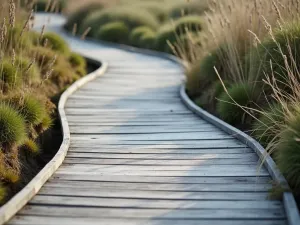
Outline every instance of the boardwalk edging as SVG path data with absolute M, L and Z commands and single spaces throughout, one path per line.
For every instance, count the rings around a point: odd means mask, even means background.
M 62 163 L 68 151 L 70 143 L 70 132 L 69 127 L 64 108 L 69 96 L 70 96 L 82 86 L 90 81 L 91 81 L 104 74 L 107 70 L 108 64 L 103 62 L 99 62 L 89 58 L 86 60 L 101 67 L 98 69 L 87 75 L 75 82 L 61 95 L 58 106 L 58 114 L 60 119 L 63 136 L 63 140 L 61 145 L 58 151 L 55 155 L 52 160 L 48 162 L 42 170 L 20 191 L 15 195 L 5 204 L 0 208 L 0 224 L 3 224 L 9 220 L 24 206 L 31 200 L 44 184 L 54 173 L 59 167 Z

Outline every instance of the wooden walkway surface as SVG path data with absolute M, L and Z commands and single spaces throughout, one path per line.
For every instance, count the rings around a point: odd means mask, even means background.
M 74 94 L 67 102 L 66 111 L 71 131 L 71 146 L 64 163 L 33 199 L 8 224 L 46 225 L 53 224 L 95 224 L 108 225 L 112 224 L 129 225 L 145 224 L 150 225 L 273 225 L 286 224 L 286 217 L 281 201 L 266 200 L 271 186 L 269 173 L 264 167 L 258 172 L 258 157 L 252 150 L 234 138 L 196 116 L 181 103 L 179 88 L 183 81 L 184 74 L 180 66 L 168 60 L 130 52 L 85 41 L 80 41 L 66 37 L 74 50 L 95 59 L 108 62 L 109 68 L 105 75 L 87 84 Z M 50 29 L 58 29 L 62 21 L 58 20 Z

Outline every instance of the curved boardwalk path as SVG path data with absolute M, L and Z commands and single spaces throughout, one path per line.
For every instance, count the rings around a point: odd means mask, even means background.
M 67 102 L 66 111 L 71 131 L 71 146 L 64 163 L 33 199 L 8 224 L 74 224 L 97 224 L 106 225 L 110 224 L 131 225 L 141 224 L 154 225 L 202 225 L 210 224 L 233 225 L 277 225 L 286 223 L 282 202 L 267 200 L 268 191 L 271 187 L 270 176 L 265 167 L 257 172 L 258 156 L 243 144 L 195 115 L 180 102 L 179 89 L 183 81 L 183 71 L 177 64 L 160 58 L 130 52 L 85 41 L 85 42 L 65 37 L 76 51 L 98 60 L 106 60 L 109 64 L 109 68 L 105 75 L 87 84 L 74 94 Z M 61 26 L 62 20 L 57 18 L 50 29 L 57 29 Z

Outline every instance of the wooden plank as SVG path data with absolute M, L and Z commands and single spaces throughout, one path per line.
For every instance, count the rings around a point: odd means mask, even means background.
M 113 121 L 108 121 L 96 122 L 98 121 L 93 122 L 92 120 L 88 121 L 69 120 L 69 125 L 75 125 L 83 127 L 104 126 L 124 127 L 125 127 L 129 128 L 138 126 L 143 127 L 150 127 L 148 126 L 155 127 L 162 127 L 171 126 L 169 127 L 176 126 L 174 127 L 179 126 L 183 128 L 191 127 L 195 126 L 195 122 L 191 121 L 186 121 L 188 122 L 183 121 L 173 122 L 170 126 L 170 121 L 164 121 L 166 122 L 160 121 L 147 121 L 143 122 L 126 120 L 117 122 Z M 199 124 L 198 127 L 200 126 L 204 126 L 205 127 L 207 125 Z
M 73 174 L 65 173 L 58 171 L 54 174 L 53 179 L 64 180 L 85 181 L 118 182 L 127 182 L 150 183 L 157 183 L 180 184 L 211 184 L 212 186 L 217 184 L 221 184 L 236 183 L 237 185 L 242 184 L 267 184 L 271 183 L 270 177 L 266 176 L 249 176 L 243 177 L 239 176 L 225 177 L 192 177 L 169 176 L 165 177 L 157 176 L 126 176 L 116 175 L 112 176 L 108 175 L 83 174 Z
M 158 219 L 154 218 L 150 220 L 148 219 L 138 219 L 132 218 L 128 219 L 110 218 L 101 218 L 101 225 L 114 225 L 118 224 L 127 225 L 183 225 L 209 225 L 213 224 L 232 225 L 258 225 L 258 220 L 255 219 L 251 220 L 223 220 L 212 219 L 206 220 L 188 219 L 190 220 L 182 219 Z M 64 217 L 34 216 L 25 215 L 16 217 L 9 223 L 12 225 L 51 225 L 64 224 L 81 225 L 83 224 L 88 225 L 92 225 L 99 224 L 99 218 L 88 218 L 84 217 L 75 219 L 72 217 Z M 278 219 L 276 220 L 259 220 L 259 225 L 287 225 L 285 220 Z
M 183 200 L 232 200 L 266 200 L 269 196 L 268 192 L 247 192 L 243 193 L 239 192 L 199 192 L 177 191 L 157 191 L 135 190 L 129 190 L 105 189 L 103 188 L 99 189 L 91 187 L 90 186 L 89 191 L 85 191 L 88 189 L 75 186 L 70 189 L 56 187 L 55 189 L 47 187 L 44 187 L 40 190 L 39 195 L 67 196 L 95 197 L 118 198 L 133 198 L 156 199 Z
M 122 134 L 155 134 L 176 133 L 191 133 L 189 134 L 196 132 L 208 133 L 219 132 L 219 130 L 210 127 L 202 128 L 203 127 L 195 128 L 188 128 L 172 127 L 168 128 L 164 127 L 128 127 L 124 129 L 124 127 L 118 128 L 119 127 L 107 126 L 100 126 L 102 127 L 94 126 L 70 126 L 70 130 L 71 134 Z
M 191 133 L 164 133 L 164 135 L 158 134 L 124 134 L 120 135 L 100 134 L 99 135 L 95 134 L 86 134 L 88 135 L 80 134 L 78 135 L 73 133 L 72 138 L 74 142 L 79 141 L 91 141 L 89 140 L 97 141 L 101 141 L 105 142 L 110 141 L 115 141 L 120 142 L 124 140 L 125 141 L 170 141 L 177 140 L 175 141 L 186 140 L 184 141 L 193 140 L 231 140 L 235 138 L 233 137 L 225 134 L 221 132 L 195 132 Z
M 285 219 L 284 213 L 282 209 L 241 209 L 237 210 L 225 209 L 182 209 L 173 210 L 167 209 L 141 209 L 119 208 L 106 208 L 70 207 L 66 207 L 35 205 L 31 205 L 25 207 L 20 213 L 20 215 L 34 215 L 63 216 L 67 216 L 75 218 L 79 217 L 102 218 L 138 218 L 177 219 L 212 219 L 210 218 L 219 219 Z
M 101 220 L 101 225 L 113 225 L 117 224 L 128 225 L 156 225 L 160 224 L 171 225 L 183 225 L 181 224 L 190 225 L 211 225 L 212 223 L 216 224 L 229 225 L 257 225 L 257 220 L 201 220 L 201 222 L 198 220 L 180 220 L 176 219 L 174 220 L 170 220 L 162 219 L 164 220 L 155 219 L 151 220 L 145 219 L 113 219 L 105 218 Z M 82 225 L 83 223 L 87 225 L 93 225 L 98 223 L 99 221 L 98 219 L 84 218 L 76 218 L 76 220 L 71 218 L 61 217 L 57 218 L 53 217 L 29 216 L 24 217 L 20 217 L 13 219 L 11 224 L 20 225 L 56 225 L 61 223 L 64 224 Z M 286 220 L 261 220 L 259 225 L 286 225 Z
M 254 161 L 258 162 L 258 158 L 256 154 L 256 153 L 233 154 L 212 154 L 214 153 L 206 154 L 197 153 L 193 154 L 183 154 L 185 153 L 177 154 L 176 153 L 170 154 L 168 153 L 164 154 L 148 153 L 150 154 L 122 153 L 105 153 L 73 152 L 69 152 L 67 157 L 79 158 L 106 159 L 137 159 L 137 162 L 139 159 L 152 160 L 150 159 L 155 160 L 161 159 L 168 160 L 191 160 L 191 163 L 193 163 L 193 160 L 199 160 L 222 159 L 249 159 L 249 161 Z
M 78 152 L 99 153 L 113 153 L 134 154 L 150 154 L 148 153 L 155 154 L 208 154 L 228 154 L 226 155 L 234 154 L 238 154 L 253 153 L 253 150 L 249 148 L 245 148 L 219 149 L 201 149 L 193 148 L 195 149 L 173 148 L 168 149 L 148 148 L 138 148 L 134 147 L 124 148 L 112 148 L 108 149 L 100 147 L 88 148 L 84 147 L 80 147 L 78 148 L 71 148 L 70 147 L 69 152 Z
M 77 164 L 100 165 L 145 165 L 168 166 L 182 166 L 205 165 L 251 165 L 255 167 L 260 163 L 257 158 L 255 159 L 242 158 L 240 159 L 212 159 L 206 160 L 208 159 L 200 160 L 176 160 L 162 159 L 164 160 L 158 159 L 129 159 L 109 158 L 111 159 L 88 158 L 70 157 L 68 155 L 64 162 L 67 164 Z
M 95 174 L 102 174 L 121 175 L 128 176 L 132 175 L 147 176 L 190 176 L 194 177 L 203 176 L 267 176 L 270 174 L 263 168 L 259 169 L 252 165 L 214 165 L 192 166 L 151 166 L 125 165 L 118 166 L 120 165 L 90 165 L 73 164 L 69 165 L 63 165 L 57 170 L 64 173 Z
M 68 120 L 73 121 L 90 122 L 97 121 L 98 123 L 105 122 L 121 122 L 125 121 L 140 122 L 169 122 L 169 126 L 171 121 L 172 122 L 181 122 L 182 125 L 186 122 L 192 122 L 194 123 L 194 127 L 198 125 L 198 126 L 207 125 L 211 125 L 194 117 L 186 119 L 183 117 L 172 117 L 174 116 L 166 117 L 147 117 L 149 116 L 142 117 L 138 117 L 134 116 L 130 118 L 131 117 L 112 117 L 93 115 L 89 115 L 85 117 L 81 115 L 76 115 L 78 116 L 68 116 Z
M 144 147 L 151 148 L 161 147 L 166 148 L 170 147 L 174 148 L 210 148 L 208 147 L 215 148 L 236 148 L 245 147 L 247 146 L 239 142 L 234 139 L 224 140 L 184 140 L 160 141 L 162 140 L 149 141 L 141 140 L 137 141 L 131 140 L 132 141 L 124 140 L 121 141 L 117 140 L 104 140 L 100 139 L 96 140 L 95 139 L 85 140 L 75 140 L 73 139 L 71 143 L 71 147 L 75 146 L 78 147 L 96 147 L 101 146 L 105 148 L 109 145 L 115 146 L 113 148 L 117 146 L 121 148 L 124 146 L 140 146 L 144 145 Z
M 234 209 L 277 209 L 282 209 L 282 203 L 279 201 L 196 201 L 192 200 L 188 201 L 182 200 L 163 200 L 141 199 L 132 199 L 110 198 L 90 198 L 78 197 L 58 196 L 54 196 L 38 195 L 30 201 L 30 205 L 50 205 L 67 206 L 80 207 L 84 206 L 89 207 L 105 207 L 132 208 L 155 209 Z
M 258 184 L 254 183 L 248 184 L 240 184 L 234 183 L 213 185 L 209 184 L 171 184 L 149 183 L 125 182 L 101 182 L 81 181 L 79 186 L 87 188 L 91 187 L 96 188 L 112 189 L 129 190 L 149 190 L 154 191 L 152 190 L 161 191 L 185 191 L 220 192 L 261 192 L 261 191 L 265 192 L 271 189 L 272 187 L 271 183 L 267 184 Z M 59 187 L 68 189 L 74 187 L 79 183 L 76 181 L 68 181 L 64 180 L 50 179 L 43 187 L 50 187 L 54 188 Z

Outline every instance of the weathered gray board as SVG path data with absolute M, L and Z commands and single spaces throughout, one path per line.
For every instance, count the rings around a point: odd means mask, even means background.
M 282 202 L 268 199 L 269 190 L 272 186 L 270 172 L 264 167 L 260 167 L 259 158 L 251 148 L 202 119 L 195 117 L 180 101 L 179 89 L 183 79 L 182 67 L 168 60 L 143 54 L 134 53 L 89 41 L 84 42 L 65 36 L 75 51 L 101 61 L 107 61 L 109 65 L 108 74 L 86 85 L 67 102 L 66 113 L 71 125 L 71 142 L 70 149 L 63 164 L 32 200 L 11 220 L 8 224 L 72 224 L 173 225 L 209 225 L 213 224 L 230 225 L 279 225 L 287 224 L 287 219 L 297 216 L 296 210 L 286 212 Z M 58 32 L 65 19 L 55 16 L 51 20 L 50 29 Z M 39 15 L 38 20 L 47 20 L 45 16 Z M 286 199 L 294 200 L 290 195 Z M 170 132 L 173 128 L 175 132 Z

